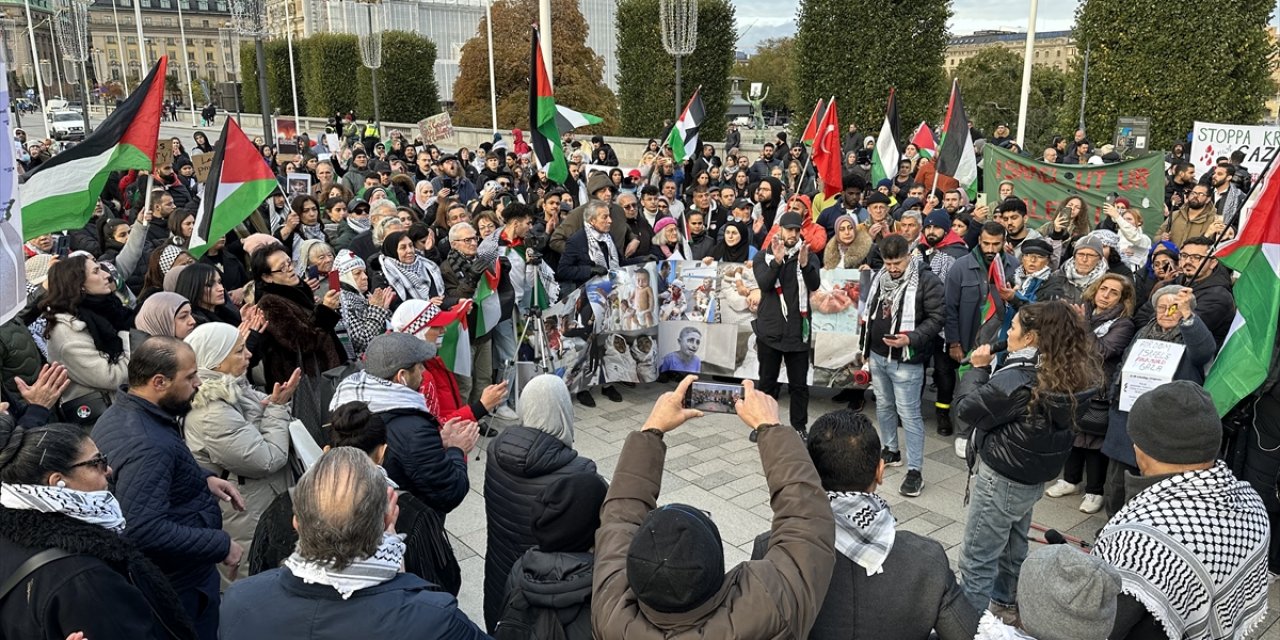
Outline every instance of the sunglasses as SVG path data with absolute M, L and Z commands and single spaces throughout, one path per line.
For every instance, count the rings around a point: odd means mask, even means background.
M 100 452 L 96 455 L 88 460 L 73 464 L 70 467 L 72 470 L 79 467 L 92 467 L 97 468 L 101 473 L 106 473 L 109 467 L 108 461 L 106 456 Z

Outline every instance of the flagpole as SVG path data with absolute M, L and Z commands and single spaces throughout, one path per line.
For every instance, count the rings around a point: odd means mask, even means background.
M 800 181 L 802 185 L 809 168 L 812 164 L 813 156 L 813 149 L 810 149 L 805 165 L 800 176 Z M 834 103 L 835 97 L 832 95 L 826 107 L 827 110 Z M 825 108 L 824 112 L 820 118 L 818 123 L 820 126 L 821 120 L 825 119 Z M 843 159 L 842 157 L 841 162 L 843 172 Z M 816 133 L 815 135 L 815 147 L 816 145 Z M 801 143 L 802 147 L 804 143 L 802 139 Z
M 493 44 L 492 17 L 491 9 L 493 0 L 489 0 L 485 3 L 488 56 L 489 86 L 490 92 L 491 122 L 492 132 L 496 133 L 498 129 L 497 122 L 495 72 Z
M 30 43 L 37 88 L 41 102 L 40 109 L 43 124 L 47 136 L 52 138 L 52 132 L 48 118 L 47 105 L 44 89 L 39 57 L 34 32 L 34 28 L 30 6 L 30 0 L 24 0 L 24 4 L 26 13 L 27 27 Z
M 1035 43 L 1038 0 L 1030 0 L 1029 20 L 1024 52 L 1024 59 L 1017 127 L 1016 140 L 1020 149 L 1024 147 L 1024 141 L 1033 64 L 1032 59 Z

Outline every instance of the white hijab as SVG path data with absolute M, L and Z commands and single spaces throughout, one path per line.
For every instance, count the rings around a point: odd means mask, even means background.
M 520 417 L 524 426 L 539 430 L 558 438 L 568 446 L 572 448 L 574 440 L 574 415 L 572 398 L 563 379 L 553 374 L 542 374 L 529 381 L 523 389 L 520 399 Z

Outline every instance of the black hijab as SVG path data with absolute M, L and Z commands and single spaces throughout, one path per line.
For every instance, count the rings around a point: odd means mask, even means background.
M 381 253 L 388 258 L 399 261 L 399 259 L 397 247 L 401 240 L 409 236 L 405 231 L 397 231 L 387 235 L 381 245 Z
M 750 245 L 749 236 L 750 231 L 747 225 L 732 219 L 724 225 L 725 231 L 730 227 L 736 228 L 741 236 L 738 245 L 729 246 L 722 235 L 709 254 L 715 261 L 736 262 L 746 262 L 749 258 L 749 249 Z

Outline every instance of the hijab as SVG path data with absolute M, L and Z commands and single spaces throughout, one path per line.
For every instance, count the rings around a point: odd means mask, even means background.
M 195 352 L 198 368 L 212 370 L 219 366 L 232 352 L 239 338 L 239 332 L 238 328 L 228 324 L 219 322 L 213 322 L 200 325 L 189 335 L 184 340 Z
M 725 229 L 732 227 L 738 230 L 740 237 L 739 243 L 734 246 L 729 246 L 722 235 L 709 254 L 715 261 L 736 262 L 745 262 L 749 260 L 750 243 L 749 238 L 750 231 L 746 224 L 731 220 L 725 224 Z
M 574 418 L 573 401 L 562 377 L 550 374 L 542 374 L 529 381 L 522 392 L 520 406 L 520 415 L 523 425 L 553 435 L 572 448 L 574 440 Z
M 162 291 L 153 294 L 147 298 L 140 308 L 135 319 L 135 327 L 151 336 L 174 336 L 176 332 L 175 321 L 176 317 L 183 307 L 190 304 L 186 298 L 179 294 L 168 291 Z

